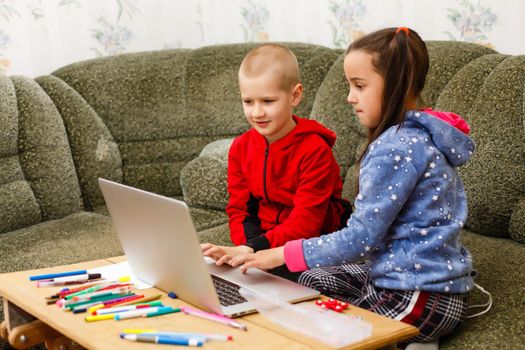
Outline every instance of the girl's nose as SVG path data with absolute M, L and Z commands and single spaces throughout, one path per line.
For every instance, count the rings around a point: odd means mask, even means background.
M 348 103 L 353 105 L 354 104 L 357 102 L 356 97 L 350 92 L 347 97 L 347 101 Z

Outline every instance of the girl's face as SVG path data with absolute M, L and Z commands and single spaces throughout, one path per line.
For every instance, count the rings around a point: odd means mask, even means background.
M 361 124 L 368 128 L 374 128 L 378 126 L 382 117 L 381 104 L 384 85 L 384 79 L 375 69 L 373 65 L 373 55 L 361 50 L 349 51 L 344 60 L 344 70 L 346 78 L 349 84 L 349 93 L 347 100 L 354 108 Z

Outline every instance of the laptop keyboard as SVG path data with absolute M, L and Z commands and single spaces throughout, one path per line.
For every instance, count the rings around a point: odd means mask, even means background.
M 224 306 L 229 306 L 246 302 L 248 301 L 239 293 L 240 286 L 215 275 L 211 275 L 214 285 L 217 294 L 219 298 L 220 304 Z

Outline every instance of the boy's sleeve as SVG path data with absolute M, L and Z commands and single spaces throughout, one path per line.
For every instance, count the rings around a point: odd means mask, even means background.
M 360 171 L 359 192 L 355 202 L 355 210 L 349 219 L 347 227 L 331 234 L 316 238 L 309 239 L 302 242 L 302 249 L 306 263 L 309 268 L 342 264 L 354 262 L 370 254 L 383 241 L 385 236 L 418 182 L 419 174 L 410 156 L 401 151 L 386 149 L 366 158 Z M 291 257 L 293 252 L 288 252 Z M 289 249 L 297 249 L 296 246 Z
M 303 238 L 308 238 L 318 236 L 321 232 L 335 184 L 334 181 L 340 181 L 338 176 L 333 175 L 335 160 L 331 149 L 328 145 L 324 144 L 310 152 L 304 157 L 299 170 L 299 182 L 297 190 L 293 198 L 293 208 L 288 218 L 282 223 L 264 234 L 249 241 L 247 245 L 251 247 L 256 251 L 273 247 L 283 246 L 287 241 Z
M 255 237 L 261 235 L 260 221 L 257 216 L 258 206 L 258 202 L 251 194 L 247 183 L 242 171 L 240 150 L 239 149 L 237 140 L 235 140 L 230 149 L 228 159 L 228 190 L 230 197 L 226 209 L 229 220 L 230 236 L 232 241 L 236 246 L 241 245 L 246 243 L 248 237 Z

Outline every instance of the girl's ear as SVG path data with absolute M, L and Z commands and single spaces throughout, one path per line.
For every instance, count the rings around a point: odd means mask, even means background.
M 301 101 L 302 100 L 303 90 L 303 85 L 300 83 L 299 83 L 295 85 L 292 91 L 292 98 L 293 96 L 292 105 L 293 107 L 297 107 Z

